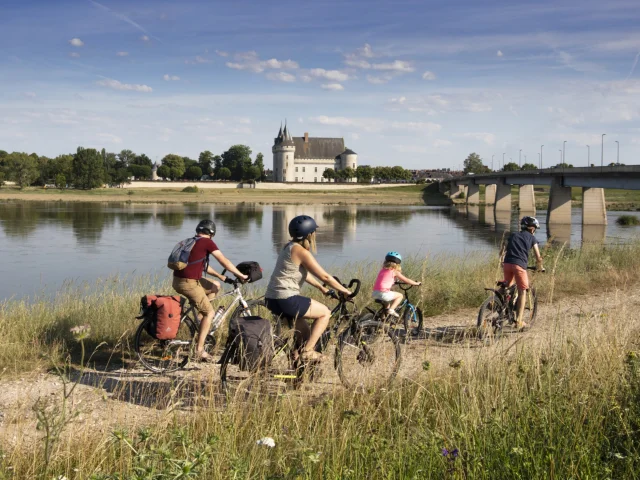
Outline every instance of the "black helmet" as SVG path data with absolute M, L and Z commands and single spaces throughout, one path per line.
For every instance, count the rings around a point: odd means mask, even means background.
M 540 228 L 540 226 L 539 222 L 535 217 L 529 216 L 525 216 L 521 219 L 520 226 L 521 224 L 521 229 L 526 229 L 530 227 L 535 227 L 536 229 Z
M 198 233 L 202 233 L 207 234 L 213 236 L 216 234 L 216 227 L 215 223 L 211 220 L 207 219 L 200 221 L 196 228 L 196 232 Z
M 300 215 L 291 220 L 288 230 L 290 235 L 293 239 L 299 240 L 303 239 L 312 233 L 315 232 L 318 227 L 315 221 L 312 217 L 304 215 Z

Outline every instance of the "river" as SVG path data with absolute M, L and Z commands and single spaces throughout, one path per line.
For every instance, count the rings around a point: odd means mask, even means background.
M 318 260 L 329 272 L 350 262 L 381 262 L 387 250 L 396 250 L 406 256 L 445 253 L 463 254 L 471 251 L 496 249 L 505 230 L 517 227 L 518 213 L 502 215 L 496 219 L 491 208 L 458 208 L 375 206 L 279 206 L 248 204 L 230 205 L 196 204 L 172 205 L 156 204 L 58 202 L 0 202 L 0 299 L 29 297 L 42 292 L 54 293 L 65 282 L 89 282 L 115 274 L 169 273 L 165 266 L 168 255 L 177 242 L 192 235 L 196 224 L 203 218 L 212 218 L 218 226 L 216 241 L 222 252 L 233 261 L 256 260 L 263 266 L 266 276 L 271 272 L 278 250 L 288 241 L 287 226 L 290 219 L 301 213 L 313 216 L 320 226 L 318 233 Z M 573 226 L 557 227 L 552 233 L 557 241 L 569 241 L 573 247 L 579 247 L 582 241 L 620 243 L 636 237 L 636 229 L 616 226 L 615 218 L 626 212 L 609 212 L 609 227 L 581 228 L 579 209 L 573 209 Z M 543 227 L 536 235 L 543 244 L 547 238 L 544 214 L 537 214 Z

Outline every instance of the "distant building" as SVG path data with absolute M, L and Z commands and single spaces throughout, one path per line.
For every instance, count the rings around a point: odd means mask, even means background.
M 278 182 L 314 182 L 319 183 L 329 181 L 323 177 L 323 173 L 328 167 L 338 171 L 349 167 L 355 170 L 357 167 L 357 153 L 345 147 L 344 138 L 333 138 L 311 137 L 306 133 L 301 137 L 293 137 L 285 124 L 284 131 L 281 126 L 272 148 L 273 158 L 273 181 Z M 357 179 L 353 178 L 348 181 L 354 181 Z
M 159 176 L 158 176 L 157 172 L 159 165 L 155 161 L 153 165 L 152 168 L 152 180 L 155 181 L 159 180 Z

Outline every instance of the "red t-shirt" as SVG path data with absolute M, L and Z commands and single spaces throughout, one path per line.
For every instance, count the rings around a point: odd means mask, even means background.
M 189 265 L 184 269 L 179 271 L 174 271 L 174 277 L 198 280 L 201 278 L 204 269 L 205 261 L 212 252 L 219 250 L 216 244 L 211 239 L 204 237 L 199 237 L 192 249 L 189 258 L 189 263 L 202 259 L 202 261 Z

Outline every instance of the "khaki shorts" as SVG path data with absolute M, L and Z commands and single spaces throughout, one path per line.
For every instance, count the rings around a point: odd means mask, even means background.
M 213 292 L 218 292 L 218 287 L 208 279 L 202 278 L 198 280 L 190 279 L 186 279 L 173 276 L 173 287 L 175 291 L 184 296 L 189 300 L 191 304 L 195 306 L 199 313 L 206 315 L 214 310 L 208 298 L 206 294 Z

